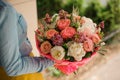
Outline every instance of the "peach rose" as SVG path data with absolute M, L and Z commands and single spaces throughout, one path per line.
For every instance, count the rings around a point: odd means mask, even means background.
M 69 26 L 70 24 L 70 19 L 61 19 L 57 21 L 57 27 L 61 30 L 62 30 Z
M 100 42 L 101 40 L 99 36 L 97 35 L 99 34 L 92 34 L 91 36 L 91 40 L 96 44 Z
M 94 45 L 91 39 L 87 38 L 86 39 L 83 44 L 83 47 L 85 51 L 90 52 L 88 51 L 93 51 L 93 47 Z
M 61 35 L 64 39 L 68 38 L 72 38 L 76 32 L 76 30 L 72 27 L 66 27 L 65 29 L 61 31 Z
M 42 43 L 40 47 L 41 51 L 45 53 L 45 54 L 49 53 L 52 47 L 50 43 L 47 41 L 46 41 Z
M 51 39 L 55 34 L 59 34 L 58 33 L 55 29 L 51 29 L 47 31 L 46 34 L 47 39 Z

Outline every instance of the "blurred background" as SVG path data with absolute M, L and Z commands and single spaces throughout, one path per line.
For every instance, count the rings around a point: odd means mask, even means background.
M 119 77 L 120 71 L 120 33 L 120 0 L 37 0 L 37 8 L 38 20 L 41 18 L 45 17 L 45 14 L 48 13 L 52 16 L 54 14 L 59 12 L 59 10 L 63 9 L 68 12 L 71 13 L 73 8 L 73 5 L 79 9 L 79 15 L 81 16 L 85 16 L 90 18 L 93 19 L 94 22 L 98 24 L 99 22 L 104 21 L 105 23 L 105 27 L 104 31 L 105 35 L 104 40 L 106 43 L 106 47 L 105 45 L 106 52 L 103 53 L 105 54 L 104 56 L 99 54 L 94 58 L 87 64 L 86 65 L 79 68 L 75 73 L 68 75 L 63 74 L 59 71 L 53 67 L 48 68 L 43 74 L 46 79 L 47 80 L 120 80 L 120 75 Z

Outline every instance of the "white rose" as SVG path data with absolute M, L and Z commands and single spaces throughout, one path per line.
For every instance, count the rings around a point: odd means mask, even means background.
M 70 41 L 69 42 L 68 41 L 66 45 L 68 46 L 66 47 L 70 47 L 74 42 L 75 41 Z
M 69 55 L 74 57 L 76 61 L 80 61 L 81 60 L 84 55 L 85 57 L 85 53 L 86 53 L 83 48 L 83 44 L 82 43 L 78 43 L 74 42 L 75 43 L 71 45 L 68 50 L 68 55 Z
M 79 26 L 77 30 L 78 32 L 82 32 L 86 30 L 86 29 L 91 33 L 95 33 L 96 28 L 96 24 L 94 23 L 93 22 L 90 18 L 82 17 L 82 19 L 86 22 L 81 25 L 83 26 Z
M 52 48 L 50 52 L 51 52 L 51 56 L 55 59 L 58 60 L 62 60 L 64 58 L 65 54 L 64 48 L 63 48 L 60 46 L 56 46 Z

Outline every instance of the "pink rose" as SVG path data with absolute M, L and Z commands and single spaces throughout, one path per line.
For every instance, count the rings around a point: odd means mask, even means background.
M 84 27 L 80 27 L 82 28 L 78 28 L 77 31 L 84 34 L 86 37 L 90 37 L 90 35 L 94 34 L 92 33 L 90 28 Z
M 76 30 L 72 27 L 66 27 L 65 29 L 61 31 L 61 35 L 64 39 L 68 38 L 72 38 L 76 32 Z
M 89 28 L 85 28 L 83 32 L 83 33 L 88 37 L 92 34 L 90 29 Z
M 59 34 L 58 33 L 55 29 L 51 29 L 47 31 L 46 34 L 47 39 L 51 39 L 55 34 Z
M 61 30 L 62 30 L 69 26 L 70 24 L 70 19 L 61 19 L 57 21 L 57 27 Z
M 99 36 L 97 35 L 99 34 L 92 34 L 91 36 L 91 40 L 96 44 L 100 42 L 101 40 Z
M 83 47 L 85 51 L 90 52 L 88 51 L 93 51 L 93 47 L 94 45 L 91 39 L 87 38 L 86 39 L 83 44 Z

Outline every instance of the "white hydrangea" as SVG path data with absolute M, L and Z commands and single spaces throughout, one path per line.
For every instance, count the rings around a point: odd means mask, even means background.
M 80 61 L 81 60 L 84 55 L 85 57 L 85 53 L 86 53 L 83 48 L 83 44 L 82 43 L 78 43 L 74 42 L 69 48 L 68 51 L 68 55 L 73 56 L 74 57 L 76 61 Z
M 82 19 L 86 22 L 81 25 L 83 26 L 79 26 L 77 30 L 78 32 L 82 32 L 86 30 L 86 29 L 90 31 L 88 32 L 95 33 L 96 28 L 96 24 L 94 23 L 93 22 L 90 18 L 82 17 Z
M 51 56 L 55 59 L 58 60 L 62 60 L 63 59 L 65 55 L 65 51 L 63 47 L 59 46 L 56 46 L 52 48 L 50 52 L 51 52 Z

